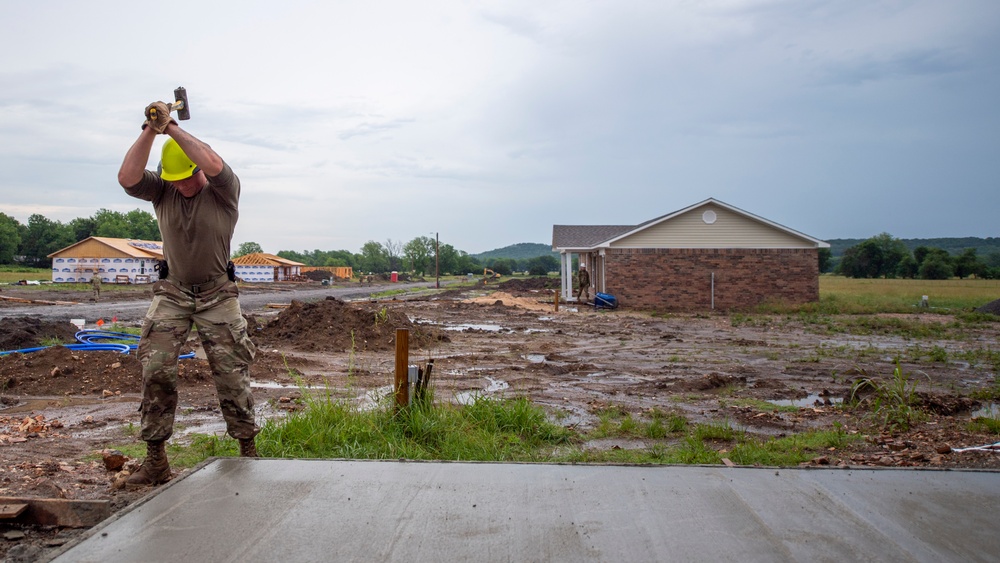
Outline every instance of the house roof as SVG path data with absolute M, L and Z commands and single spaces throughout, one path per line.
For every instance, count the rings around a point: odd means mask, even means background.
M 287 267 L 292 266 L 304 266 L 305 264 L 283 258 L 272 254 L 264 253 L 252 253 L 232 259 L 235 265 L 256 265 L 283 266 Z
M 591 226 L 569 225 L 554 225 L 553 230 L 553 239 L 552 246 L 554 250 L 561 249 L 591 248 L 605 241 L 615 238 L 619 235 L 634 229 L 634 226 L 626 225 L 601 225 Z
M 162 242 L 136 239 L 128 239 L 92 236 L 50 254 L 46 257 L 52 258 L 58 255 L 72 254 L 83 251 L 89 254 L 97 253 L 94 257 L 100 257 L 102 247 L 120 255 L 136 258 L 163 259 Z
M 576 250 L 590 250 L 609 246 L 615 242 L 655 226 L 696 209 L 711 204 L 724 208 L 738 215 L 814 244 L 819 248 L 828 248 L 830 244 L 748 212 L 713 198 L 709 198 L 703 201 L 674 212 L 661 216 L 633 226 L 586 226 L 554 225 L 553 230 L 553 250 L 571 251 Z

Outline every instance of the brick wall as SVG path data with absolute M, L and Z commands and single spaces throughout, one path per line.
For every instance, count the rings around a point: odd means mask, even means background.
M 817 249 L 608 249 L 605 260 L 608 293 L 614 295 L 623 307 L 663 311 L 709 311 L 712 306 L 712 275 L 714 271 L 714 305 L 716 310 L 740 310 L 768 301 L 801 303 L 819 300 Z

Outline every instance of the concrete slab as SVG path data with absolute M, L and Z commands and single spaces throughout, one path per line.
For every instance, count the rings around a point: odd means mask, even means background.
M 996 561 L 1000 554 L 1000 529 L 994 511 L 1000 504 L 1000 472 L 863 469 L 765 469 L 687 466 L 659 467 L 300 460 L 217 459 L 162 490 L 159 494 L 94 530 L 88 538 L 60 555 L 55 561 L 91 562 L 140 561 L 328 561 L 332 560 L 425 561 L 858 561 Z

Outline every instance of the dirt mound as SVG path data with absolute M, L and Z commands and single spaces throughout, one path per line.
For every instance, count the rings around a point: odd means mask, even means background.
M 552 290 L 559 289 L 561 281 L 557 278 L 543 277 L 533 277 L 535 278 L 517 279 L 511 279 L 499 284 L 499 288 L 509 292 L 523 292 L 543 290 Z
M 46 345 L 45 340 L 57 340 L 62 343 L 67 344 L 76 342 L 75 334 L 78 330 L 76 326 L 67 322 L 60 322 L 44 321 L 36 317 L 18 317 L 14 318 L 3 318 L 0 322 L 0 351 L 9 351 Z
M 58 346 L 26 354 L 12 354 L 0 357 L 0 388 L 5 394 L 26 395 L 52 395 L 101 393 L 105 391 L 127 393 L 139 392 L 141 387 L 141 366 L 135 356 L 109 351 L 80 351 Z
M 539 311 L 552 311 L 554 308 L 554 303 L 536 296 L 534 297 L 516 297 L 507 292 L 497 291 L 484 296 L 476 297 L 464 300 L 463 303 L 472 303 L 500 307 L 507 306 Z
M 987 313 L 1000 316 L 1000 298 L 984 305 L 974 310 L 980 313 Z
M 324 270 L 311 270 L 302 274 L 311 280 L 316 281 L 320 281 L 328 279 L 333 277 L 332 273 L 328 271 Z
M 395 347 L 395 333 L 397 329 L 410 329 L 409 341 L 412 348 L 424 348 L 436 342 L 446 342 L 451 341 L 443 331 L 424 326 L 414 325 L 405 313 L 374 304 L 349 304 L 332 297 L 316 302 L 292 301 L 291 305 L 255 334 L 260 343 L 283 344 L 298 350 L 307 351 L 390 350 Z
M 88 395 L 105 395 L 105 390 L 114 393 L 141 393 L 142 368 L 135 354 L 122 354 L 112 351 L 94 351 L 72 350 L 58 345 L 31 353 L 0 356 L 0 394 L 7 396 Z M 182 389 L 207 386 L 210 394 L 214 391 L 210 367 L 205 359 L 183 359 L 178 363 L 178 387 Z M 260 350 L 251 368 L 251 377 L 260 380 L 289 381 L 288 370 L 283 357 Z

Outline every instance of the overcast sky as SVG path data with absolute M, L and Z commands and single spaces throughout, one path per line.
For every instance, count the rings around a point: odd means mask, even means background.
M 993 0 L 845 0 L 371 1 L 114 2 L 96 1 L 5 2 L 0 32 L 0 211 L 25 223 L 33 212 L 64 222 L 104 209 L 153 211 L 150 204 L 125 196 L 115 177 L 124 154 L 138 134 L 144 106 L 186 86 L 192 118 L 180 124 L 215 148 L 242 179 L 241 216 L 232 247 L 253 240 L 266 250 L 359 250 L 365 242 L 434 237 L 472 254 L 520 242 L 550 243 L 553 224 L 637 224 L 712 197 L 819 239 L 864 238 L 886 231 L 899 238 L 1000 236 L 1000 2 Z M 149 164 L 158 162 L 159 141 Z

